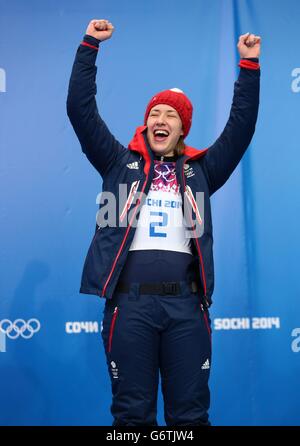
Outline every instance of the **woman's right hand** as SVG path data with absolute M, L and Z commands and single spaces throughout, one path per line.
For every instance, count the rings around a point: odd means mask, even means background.
M 113 27 L 112 23 L 107 20 L 103 19 L 93 19 L 95 20 L 91 20 L 87 28 L 86 33 L 86 34 L 91 36 L 101 41 L 103 41 L 109 39 L 114 31 L 114 27 Z

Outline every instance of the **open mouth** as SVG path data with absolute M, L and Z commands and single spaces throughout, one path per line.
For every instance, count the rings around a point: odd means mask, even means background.
M 154 140 L 158 142 L 162 142 L 166 140 L 168 138 L 169 134 L 169 132 L 165 130 L 156 130 L 153 132 L 154 136 Z

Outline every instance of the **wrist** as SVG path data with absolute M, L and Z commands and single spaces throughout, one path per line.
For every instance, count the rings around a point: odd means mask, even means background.
M 256 70 L 260 69 L 259 58 L 255 57 L 241 57 L 241 58 L 238 65 L 240 68 L 244 68 L 249 69 Z
M 89 35 L 90 34 L 85 34 L 81 43 L 82 45 L 87 46 L 94 49 L 98 51 L 101 40 L 98 39 L 93 36 Z
M 259 58 L 257 57 L 241 57 L 241 59 L 250 60 L 254 62 L 259 63 Z

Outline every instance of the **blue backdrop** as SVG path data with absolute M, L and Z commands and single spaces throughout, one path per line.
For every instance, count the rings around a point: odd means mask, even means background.
M 94 18 L 107 18 L 116 26 L 113 38 L 102 45 L 97 59 L 98 104 L 103 117 L 116 137 L 125 144 L 129 142 L 137 126 L 142 124 L 146 104 L 155 92 L 174 87 L 183 88 L 194 104 L 193 126 L 187 141 L 189 145 L 199 148 L 207 147 L 218 137 L 228 118 L 234 84 L 238 71 L 237 37 L 249 31 L 262 37 L 261 68 L 261 103 L 255 136 L 241 163 L 225 186 L 213 198 L 214 247 L 216 283 L 211 314 L 213 322 L 213 345 L 211 422 L 215 425 L 300 425 L 299 375 L 300 346 L 299 225 L 299 116 L 300 84 L 299 35 L 300 3 L 295 0 L 227 0 L 153 1 L 92 0 L 78 1 L 54 0 L 42 2 L 34 0 L 9 2 L 0 0 L 0 222 L 1 226 L 0 287 L 0 396 L 0 425 L 8 425 L 110 425 L 110 385 L 100 333 L 103 301 L 95 296 L 80 295 L 78 291 L 83 262 L 95 228 L 96 198 L 101 189 L 102 180 L 81 152 L 78 141 L 66 115 L 66 101 L 68 82 L 75 53 L 89 21 Z M 161 395 L 159 401 L 159 423 L 164 425 Z

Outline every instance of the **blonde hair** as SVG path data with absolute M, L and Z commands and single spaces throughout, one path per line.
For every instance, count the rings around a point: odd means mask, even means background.
M 174 152 L 177 156 L 180 156 L 184 154 L 185 148 L 184 137 L 182 136 L 180 136 L 178 141 L 175 147 Z

